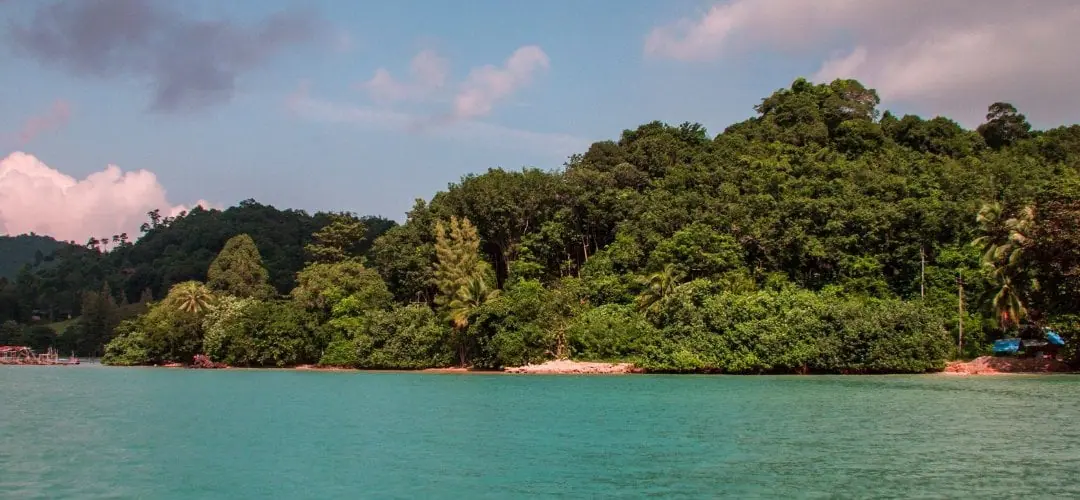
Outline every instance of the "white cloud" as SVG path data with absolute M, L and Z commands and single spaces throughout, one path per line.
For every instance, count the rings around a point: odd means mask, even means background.
M 472 70 L 454 100 L 454 115 L 459 118 L 470 118 L 484 116 L 490 113 L 495 103 L 504 99 L 531 82 L 535 74 L 550 67 L 550 59 L 539 46 L 529 45 L 517 49 L 505 62 L 503 67 L 487 65 Z
M 1069 0 L 985 0 L 978 3 L 934 0 L 814 0 L 736 0 L 715 6 L 696 19 L 684 19 L 654 28 L 645 39 L 646 56 L 687 61 L 705 61 L 755 49 L 778 50 L 805 55 L 831 51 L 814 76 L 820 82 L 838 77 L 855 78 L 878 90 L 885 100 L 908 102 L 923 112 L 947 114 L 970 124 L 980 122 L 988 104 L 1002 100 L 1011 102 L 1032 118 L 1053 122 L 1076 118 L 1080 110 L 1080 95 L 1073 90 L 1080 82 L 1080 54 L 1073 49 L 1080 41 L 1080 3 Z
M 31 155 L 17 151 L 0 161 L 0 233 L 17 234 L 33 232 L 64 240 L 84 242 L 91 237 L 110 237 L 115 234 L 126 233 L 133 239 L 139 236 L 139 228 L 147 219 L 146 213 L 159 208 L 163 216 L 173 216 L 190 209 L 184 205 L 173 205 L 168 202 L 165 190 L 152 172 L 145 170 L 125 172 L 115 165 L 108 165 L 104 170 L 90 174 L 85 179 L 77 180 L 50 167 Z M 199 200 L 196 205 L 212 207 L 207 201 Z
M 441 88 L 445 85 L 449 72 L 449 61 L 432 50 L 425 50 L 418 53 L 412 60 L 410 64 L 410 73 L 413 80 L 407 82 L 399 81 L 393 77 L 389 70 L 382 68 L 377 69 L 371 79 L 361 84 L 360 87 L 368 92 L 372 99 L 379 102 L 391 102 L 405 100 L 422 100 Z

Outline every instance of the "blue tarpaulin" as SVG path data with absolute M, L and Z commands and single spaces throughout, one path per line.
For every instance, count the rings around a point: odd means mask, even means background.
M 1020 350 L 1021 340 L 1018 338 L 1010 338 L 1008 339 L 1001 339 L 994 342 L 993 349 L 993 354 L 1015 354 Z
M 1047 329 L 1045 332 L 1046 338 L 1050 343 L 1059 346 L 1063 346 L 1065 343 L 1061 336 L 1055 332 L 1051 330 Z

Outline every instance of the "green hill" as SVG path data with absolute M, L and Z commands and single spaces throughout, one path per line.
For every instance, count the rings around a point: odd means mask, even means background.
M 44 259 L 57 249 L 61 247 L 64 243 L 47 236 L 36 235 L 31 233 L 15 236 L 0 236 L 0 277 L 7 278 L 12 281 L 24 265 L 31 264 Z

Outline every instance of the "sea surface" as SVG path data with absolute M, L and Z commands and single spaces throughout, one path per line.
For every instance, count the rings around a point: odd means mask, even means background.
M 1080 376 L 972 376 L 534 376 L 406 373 L 339 373 L 261 370 L 204 371 L 83 365 L 68 367 L 0 367 L 0 498 L 294 499 L 381 498 L 1072 498 L 1080 498 Z

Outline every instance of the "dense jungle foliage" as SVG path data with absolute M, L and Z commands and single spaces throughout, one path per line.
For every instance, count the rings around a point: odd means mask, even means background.
M 124 235 L 62 248 L 37 265 L 31 263 L 3 288 L 0 342 L 55 345 L 117 364 L 188 362 L 198 353 L 235 366 L 322 365 L 405 369 L 461 365 L 495 368 L 560 358 L 631 361 L 655 371 L 880 373 L 937 371 L 950 359 L 987 354 L 991 340 L 1008 335 L 1037 336 L 1048 326 L 1065 335 L 1072 357 L 1080 340 L 1080 125 L 1034 131 L 1023 115 L 1008 103 L 993 103 L 979 128 L 967 131 L 950 119 L 879 113 L 877 93 L 850 79 L 817 85 L 801 79 L 760 101 L 756 116 L 711 137 L 701 125 L 649 123 L 592 146 L 556 171 L 493 169 L 463 178 L 427 201 L 417 199 L 404 224 L 343 213 L 309 215 L 246 201 L 225 211 L 201 210 L 163 221 L 155 212 L 134 243 Z M 57 335 L 30 320 L 34 314 L 54 320 L 76 317 Z

